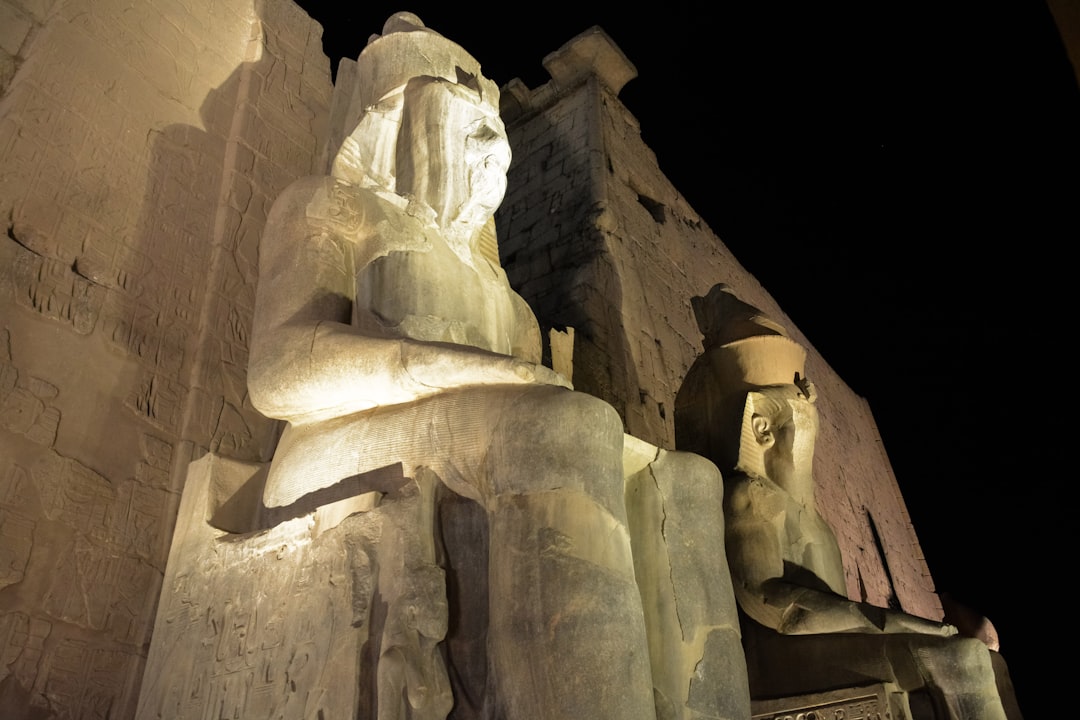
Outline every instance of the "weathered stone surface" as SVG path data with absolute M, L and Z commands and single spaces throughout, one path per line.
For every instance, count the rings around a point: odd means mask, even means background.
M 666 449 L 676 449 L 673 404 L 688 369 L 702 349 L 689 299 L 722 282 L 791 329 L 792 337 L 808 349 L 808 368 L 822 392 L 817 494 L 822 514 L 836 532 L 844 557 L 847 594 L 881 606 L 897 603 L 909 613 L 941 619 L 942 609 L 867 402 L 848 387 L 753 276 L 749 274 L 663 174 L 655 156 L 642 140 L 638 123 L 604 80 L 616 51 L 597 52 L 596 43 L 612 41 L 601 33 L 589 31 L 570 41 L 561 58 L 580 62 L 579 76 L 594 78 L 563 89 L 556 80 L 531 90 L 512 80 L 502 102 L 514 157 L 509 173 L 509 192 L 497 215 L 503 263 L 511 282 L 534 309 L 542 329 L 575 327 L 574 387 L 603 399 L 617 409 L 629 433 Z M 686 152 L 693 153 L 693 140 L 688 138 Z
M 0 0 L 0 213 L 5 222 L 0 245 L 0 554 L 1 616 L 12 631 L 0 637 L 0 715 L 7 717 L 133 717 L 184 472 L 194 446 L 250 460 L 268 456 L 278 428 L 251 407 L 245 379 L 259 236 L 269 202 L 292 178 L 311 171 L 330 92 L 329 64 L 321 51 L 320 28 L 287 0 L 162 3 Z
M 511 291 L 493 248 L 491 217 L 502 197 L 510 151 L 497 112 L 498 92 L 470 56 L 407 14 L 398 14 L 368 44 L 350 74 L 357 78 L 349 113 L 357 127 L 343 139 L 329 176 L 304 179 L 290 186 L 274 204 L 263 241 L 249 380 L 257 407 L 287 423 L 261 495 L 264 506 L 283 511 L 356 480 L 360 492 L 378 491 L 383 471 L 397 467 L 408 477 L 422 477 L 483 507 L 487 521 L 468 534 L 484 536 L 486 567 L 468 561 L 469 549 L 447 548 L 465 573 L 483 574 L 488 625 L 470 632 L 484 636 L 485 668 L 466 639 L 449 638 L 452 657 L 461 649 L 464 665 L 450 668 L 468 708 L 486 707 L 510 718 L 588 716 L 653 717 L 658 704 L 664 717 L 742 717 L 747 700 L 735 611 L 718 529 L 722 483 L 714 465 L 698 457 L 656 452 L 634 482 L 640 505 L 629 514 L 624 497 L 623 431 L 613 408 L 589 396 L 568 391 L 566 379 L 541 365 L 538 327 L 527 306 Z M 380 717 L 445 715 L 450 706 L 411 689 L 404 678 L 415 672 L 432 679 L 423 686 L 437 697 L 448 684 L 433 645 L 442 640 L 441 609 L 400 626 L 390 617 L 382 630 L 374 693 Z M 416 569 L 431 609 L 447 602 L 437 572 Z M 382 563 L 395 556 L 392 546 L 379 546 Z M 421 562 L 435 568 L 434 550 Z
M 236 489 L 259 478 L 260 466 L 208 455 L 191 465 L 179 514 L 137 718 L 203 718 L 211 707 L 228 717 L 351 717 L 361 700 L 358 679 L 364 670 L 366 638 L 375 590 L 373 569 L 365 550 L 381 531 L 381 521 L 369 513 L 348 518 L 340 527 L 316 536 L 312 516 L 281 522 L 265 531 L 235 535 L 217 529 L 206 522 L 218 508 L 220 485 Z
M 540 364 L 539 332 L 530 310 L 509 286 L 496 259 L 481 252 L 494 212 L 502 198 L 510 153 L 498 114 L 498 92 L 471 57 L 406 13 L 393 16 L 357 60 L 357 128 L 342 142 L 330 177 L 301 180 L 276 200 L 263 244 L 249 381 L 258 408 L 288 423 L 273 461 L 262 498 L 268 507 L 285 507 L 347 479 L 396 465 L 412 476 L 416 468 L 484 508 L 489 518 L 487 659 L 496 684 L 498 713 L 513 718 L 588 716 L 651 717 L 653 713 L 640 598 L 635 584 L 622 495 L 622 427 L 609 407 L 593 398 L 568 391 L 566 380 Z M 414 693 L 400 677 L 411 672 L 434 675 L 427 691 L 435 692 L 445 672 L 430 645 L 441 640 L 437 621 L 407 642 L 397 637 L 407 629 L 388 620 L 377 672 L 378 716 L 443 715 L 450 706 Z M 442 590 L 422 582 L 428 605 L 441 603 Z
M 863 688 L 848 689 L 775 700 L 761 700 L 753 703 L 753 720 L 787 720 L 791 718 L 805 718 L 868 720 L 891 717 L 906 717 L 908 708 L 896 703 L 897 699 L 882 685 L 871 685 Z
M 679 444 L 713 459 L 726 472 L 727 490 L 724 500 L 727 551 L 738 605 L 747 617 L 744 627 L 752 698 L 796 695 L 864 684 L 868 679 L 884 682 L 891 692 L 925 694 L 934 705 L 934 717 L 980 720 L 1007 718 L 998 693 L 989 649 L 978 639 L 958 637 L 956 627 L 847 599 L 840 548 L 830 527 L 817 512 L 814 495 L 813 460 L 819 425 L 816 409 L 817 390 L 805 377 L 806 350 L 788 337 L 784 327 L 736 297 L 725 285 L 716 285 L 707 296 L 693 299 L 706 350 L 691 368 L 676 401 L 676 419 Z M 903 717 L 911 716 L 905 696 Z
M 488 675 L 490 556 L 488 513 L 477 503 L 447 491 L 436 475 L 421 468 L 413 478 L 383 476 L 383 492 L 335 500 L 325 495 L 320 506 L 286 515 L 260 505 L 268 467 L 209 455 L 191 464 L 173 540 L 137 717 L 200 718 L 211 705 L 242 717 L 332 715 L 356 706 L 380 717 L 445 717 L 464 718 L 488 717 L 499 704 L 498 686 Z M 715 541 L 724 524 L 718 514 L 722 492 L 716 466 L 698 456 L 665 451 L 625 435 L 621 465 L 626 476 L 627 511 L 637 584 L 642 601 L 654 697 L 648 698 L 646 717 L 654 704 L 659 718 L 747 718 L 749 703 L 734 600 L 724 554 Z M 583 566 L 580 547 L 559 563 L 561 579 L 593 597 L 596 613 L 608 613 L 607 593 Z M 564 654 L 558 658 L 583 675 L 610 659 L 602 643 L 585 655 Z M 573 503 L 551 496 L 551 513 L 564 515 L 561 525 L 580 525 Z M 551 527 L 543 532 L 549 554 L 572 537 Z M 590 542 L 593 558 L 604 551 L 610 529 L 601 529 Z M 590 635 L 588 614 L 574 622 L 574 635 Z M 435 649 L 445 635 L 446 667 Z M 543 716 L 532 707 L 525 717 Z M 521 518 L 511 511 L 509 524 Z
M 714 464 L 695 454 L 664 451 L 628 435 L 625 439 L 624 470 L 627 476 L 626 501 L 636 576 L 643 600 L 656 707 L 658 718 L 746 718 L 749 698 L 735 601 L 726 557 L 717 539 L 723 532 L 723 515 L 716 508 L 722 507 L 723 483 Z
M 432 589 L 445 572 L 447 674 L 456 717 L 491 717 L 502 697 L 488 663 L 488 594 L 528 595 L 536 578 L 583 576 L 581 613 L 556 625 L 570 635 L 608 611 L 588 601 L 611 585 L 631 605 L 643 599 L 644 650 L 632 665 L 639 677 L 651 672 L 660 716 L 739 716 L 737 687 L 716 696 L 717 678 L 743 676 L 719 589 L 685 569 L 698 562 L 717 569 L 724 553 L 699 553 L 710 513 L 672 480 L 674 395 L 700 347 L 687 299 L 721 280 L 794 327 L 666 181 L 616 94 L 634 68 L 601 30 L 593 29 L 544 60 L 557 82 L 532 90 L 514 82 L 501 94 L 515 156 L 499 228 L 510 282 L 533 306 L 550 341 L 540 365 L 539 330 L 516 299 L 512 316 L 529 327 L 513 351 L 528 361 L 504 368 L 518 384 L 530 373 L 558 383 L 545 364 L 615 408 L 627 429 L 653 446 L 628 438 L 622 460 L 613 449 L 623 428 L 604 404 L 582 399 L 540 413 L 564 434 L 542 438 L 547 453 L 569 453 L 559 442 L 610 444 L 593 490 L 618 515 L 621 497 L 649 496 L 649 503 L 626 506 L 629 547 L 650 544 L 652 555 L 588 539 L 621 524 L 595 523 L 597 498 L 508 500 L 505 518 L 551 514 L 567 520 L 514 541 L 552 550 L 523 576 L 489 583 L 492 566 L 519 569 L 510 544 L 491 545 L 489 506 L 475 500 L 459 467 L 343 467 L 305 479 L 306 496 L 270 512 L 263 505 L 267 466 L 281 426 L 253 407 L 247 377 L 263 230 L 273 201 L 297 177 L 326 174 L 370 99 L 362 66 L 343 60 L 333 100 L 318 27 L 290 0 L 158 3 L 74 0 L 0 0 L 0 213 L 7 229 L 0 241 L 0 717 L 132 717 L 152 641 L 143 705 L 148 715 L 191 717 L 212 706 L 219 713 L 348 716 L 349 697 L 370 716 L 378 712 L 378 658 L 387 657 L 382 692 L 408 697 L 406 713 L 439 716 L 447 697 L 432 649 L 443 623 L 440 603 L 427 602 L 410 618 L 415 598 L 439 599 Z M 821 514 L 838 531 L 848 595 L 933 618 L 941 610 L 865 403 L 850 391 L 811 348 L 807 364 L 824 393 L 816 494 Z M 432 323 L 418 308 L 449 308 L 445 294 L 423 294 L 376 308 L 401 317 L 400 331 L 460 343 L 460 325 Z M 419 237 L 400 224 L 402 203 L 386 192 L 372 203 L 338 191 L 327 205 L 342 228 L 370 210 L 387 213 L 386 236 L 407 244 Z M 217 471 L 195 464 L 191 492 L 200 517 L 182 514 L 175 543 L 191 554 L 165 567 L 190 460 L 209 452 Z M 470 253 L 489 262 L 498 293 L 506 294 L 493 223 L 486 224 Z M 579 693 L 624 687 L 589 675 L 612 648 L 560 669 L 582 677 Z M 589 563 L 634 567 L 635 576 L 592 578 Z M 442 374 L 424 355 L 409 360 L 423 386 Z M 402 529 L 430 517 L 439 530 L 422 542 Z M 392 284 L 400 266 L 384 259 L 368 278 Z M 537 464 L 534 447 L 509 443 L 522 467 Z M 403 207 L 410 222 L 429 223 L 421 203 Z M 438 441 L 463 442 L 455 415 Z M 343 633 L 331 639 L 311 622 L 323 616 Z M 427 417 L 401 437 L 432 437 Z M 402 668 L 425 668 L 422 680 L 401 682 Z M 436 232 L 459 258 L 453 227 Z M 532 438 L 536 421 L 503 430 Z M 459 84 L 491 92 L 480 74 Z M 164 633 L 150 640 L 155 606 Z M 423 185 L 418 165 L 399 177 Z M 334 677 L 333 698 L 317 694 Z M 676 641 L 675 627 L 697 629 Z M 657 666 L 666 651 L 679 662 Z M 519 652 L 502 663 L 518 668 Z

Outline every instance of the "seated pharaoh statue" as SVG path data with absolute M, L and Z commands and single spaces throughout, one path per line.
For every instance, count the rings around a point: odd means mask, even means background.
M 692 366 L 676 401 L 676 431 L 679 448 L 701 453 L 718 464 L 725 477 L 726 547 L 737 601 L 741 612 L 751 693 L 754 700 L 806 695 L 882 682 L 907 718 L 995 720 L 1007 717 L 997 691 L 989 650 L 980 640 L 958 636 L 955 627 L 847 598 L 841 552 L 833 532 L 815 508 L 813 462 L 818 426 L 815 387 L 804 378 L 805 348 L 787 337 L 783 327 L 734 296 L 725 285 L 718 285 L 707 296 L 692 299 L 704 341 L 704 352 Z
M 510 288 L 494 247 L 493 215 L 504 193 L 511 150 L 498 112 L 499 92 L 473 57 L 408 13 L 398 13 L 369 42 L 357 61 L 358 120 L 335 158 L 330 176 L 299 179 L 278 198 L 269 215 L 260 251 L 260 272 L 249 368 L 253 404 L 269 417 L 287 421 L 263 489 L 263 504 L 270 509 L 288 508 L 347 480 L 360 485 L 386 468 L 399 468 L 406 477 L 434 478 L 439 489 L 480 507 L 488 540 L 483 545 L 486 661 L 498 700 L 483 716 L 522 720 L 582 718 L 653 719 L 657 715 L 649 647 L 664 644 L 646 638 L 648 613 L 637 584 L 626 503 L 623 426 L 614 408 L 594 397 L 573 391 L 565 377 L 542 365 L 538 324 L 525 302 Z M 451 705 L 437 644 L 446 632 L 445 605 L 438 570 L 422 572 L 399 602 L 388 600 L 391 618 L 379 663 L 379 717 L 445 717 Z M 684 610 L 686 644 L 696 644 L 697 661 L 665 664 L 673 686 L 698 697 L 704 707 L 735 706 L 733 713 L 676 710 L 665 717 L 748 717 L 748 699 L 730 582 L 722 551 L 703 568 L 702 594 L 731 597 L 728 635 L 734 646 L 709 644 L 719 623 Z M 688 488 L 694 508 L 714 508 L 706 533 L 716 533 L 721 477 L 711 461 L 673 451 L 670 476 L 704 479 Z M 700 657 L 711 652 L 727 658 L 718 671 Z M 690 622 L 697 616 L 708 628 L 695 636 Z

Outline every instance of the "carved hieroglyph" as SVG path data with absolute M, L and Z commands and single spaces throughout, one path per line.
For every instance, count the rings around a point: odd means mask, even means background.
M 279 424 L 259 414 L 248 400 L 246 371 L 259 239 L 270 201 L 294 178 L 311 172 L 332 86 L 319 26 L 290 0 L 185 0 L 181 3 L 39 0 L 0 0 L 0 380 L 0 717 L 10 720 L 45 717 L 133 718 L 187 462 L 205 450 L 250 460 L 268 459 Z
M 818 421 L 814 405 L 816 391 L 803 375 L 806 350 L 788 338 L 780 325 L 734 296 L 724 285 L 716 285 L 707 296 L 693 299 L 704 341 L 704 352 L 688 373 L 675 410 L 679 447 L 702 452 L 726 470 L 725 512 L 727 549 L 738 606 L 751 620 L 745 625 L 752 697 L 794 695 L 881 680 L 899 692 L 921 691 L 942 717 L 987 720 L 1006 717 L 996 689 L 989 651 L 979 640 L 957 637 L 954 627 L 845 598 L 842 559 L 831 529 L 815 510 L 812 464 Z

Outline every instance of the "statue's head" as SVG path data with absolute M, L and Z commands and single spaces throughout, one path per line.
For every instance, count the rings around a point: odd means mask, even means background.
M 381 35 L 372 36 L 356 63 L 356 86 L 350 111 L 356 118 L 354 131 L 345 139 L 333 163 L 332 174 L 345 182 L 404 197 L 431 210 L 436 223 L 450 236 L 467 241 L 489 221 L 503 198 L 510 159 L 509 143 L 499 113 L 499 93 L 496 84 L 482 76 L 479 63 L 462 48 L 427 27 L 412 13 L 397 13 L 388 20 Z
M 727 286 L 720 283 L 705 296 L 693 298 L 692 303 L 703 337 L 704 352 L 691 370 L 676 403 L 676 428 L 680 446 L 709 456 L 724 471 L 735 471 L 769 478 L 798 495 L 802 486 L 809 487 L 818 422 L 813 385 L 805 380 L 806 349 L 788 337 L 783 327 L 754 307 L 737 298 Z
M 816 397 L 811 383 L 798 383 L 764 387 L 747 392 L 743 414 L 736 470 L 751 475 L 766 477 L 794 495 L 802 496 L 812 490 L 813 455 L 819 427 L 818 414 L 813 404 Z

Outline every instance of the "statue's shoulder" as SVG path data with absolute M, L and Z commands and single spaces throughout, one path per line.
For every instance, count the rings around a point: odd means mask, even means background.
M 275 201 L 274 205 L 283 204 L 290 204 L 300 201 L 309 202 L 315 199 L 329 196 L 333 187 L 341 182 L 330 176 L 320 175 L 312 175 L 299 178 L 293 181 L 282 190 Z
M 268 226 L 273 227 L 272 223 L 295 222 L 306 218 L 312 206 L 318 206 L 325 205 L 332 192 L 335 181 L 332 177 L 324 176 L 307 176 L 295 180 L 284 188 L 274 200 L 268 218 Z
M 328 215 L 337 217 L 350 210 L 354 213 L 379 208 L 385 213 L 394 203 L 386 197 L 387 193 L 380 193 L 374 189 L 354 185 L 331 176 L 321 175 L 313 175 L 296 179 L 282 190 L 274 202 L 274 208 L 303 208 L 305 215 Z M 404 198 L 395 198 L 403 209 L 406 203 Z
M 268 221 L 268 227 L 278 227 L 294 237 L 298 232 L 310 237 L 332 237 L 355 243 L 369 239 L 377 227 L 402 225 L 400 218 L 405 215 L 405 199 L 350 184 L 330 176 L 310 176 L 296 180 L 284 189 L 273 204 Z

